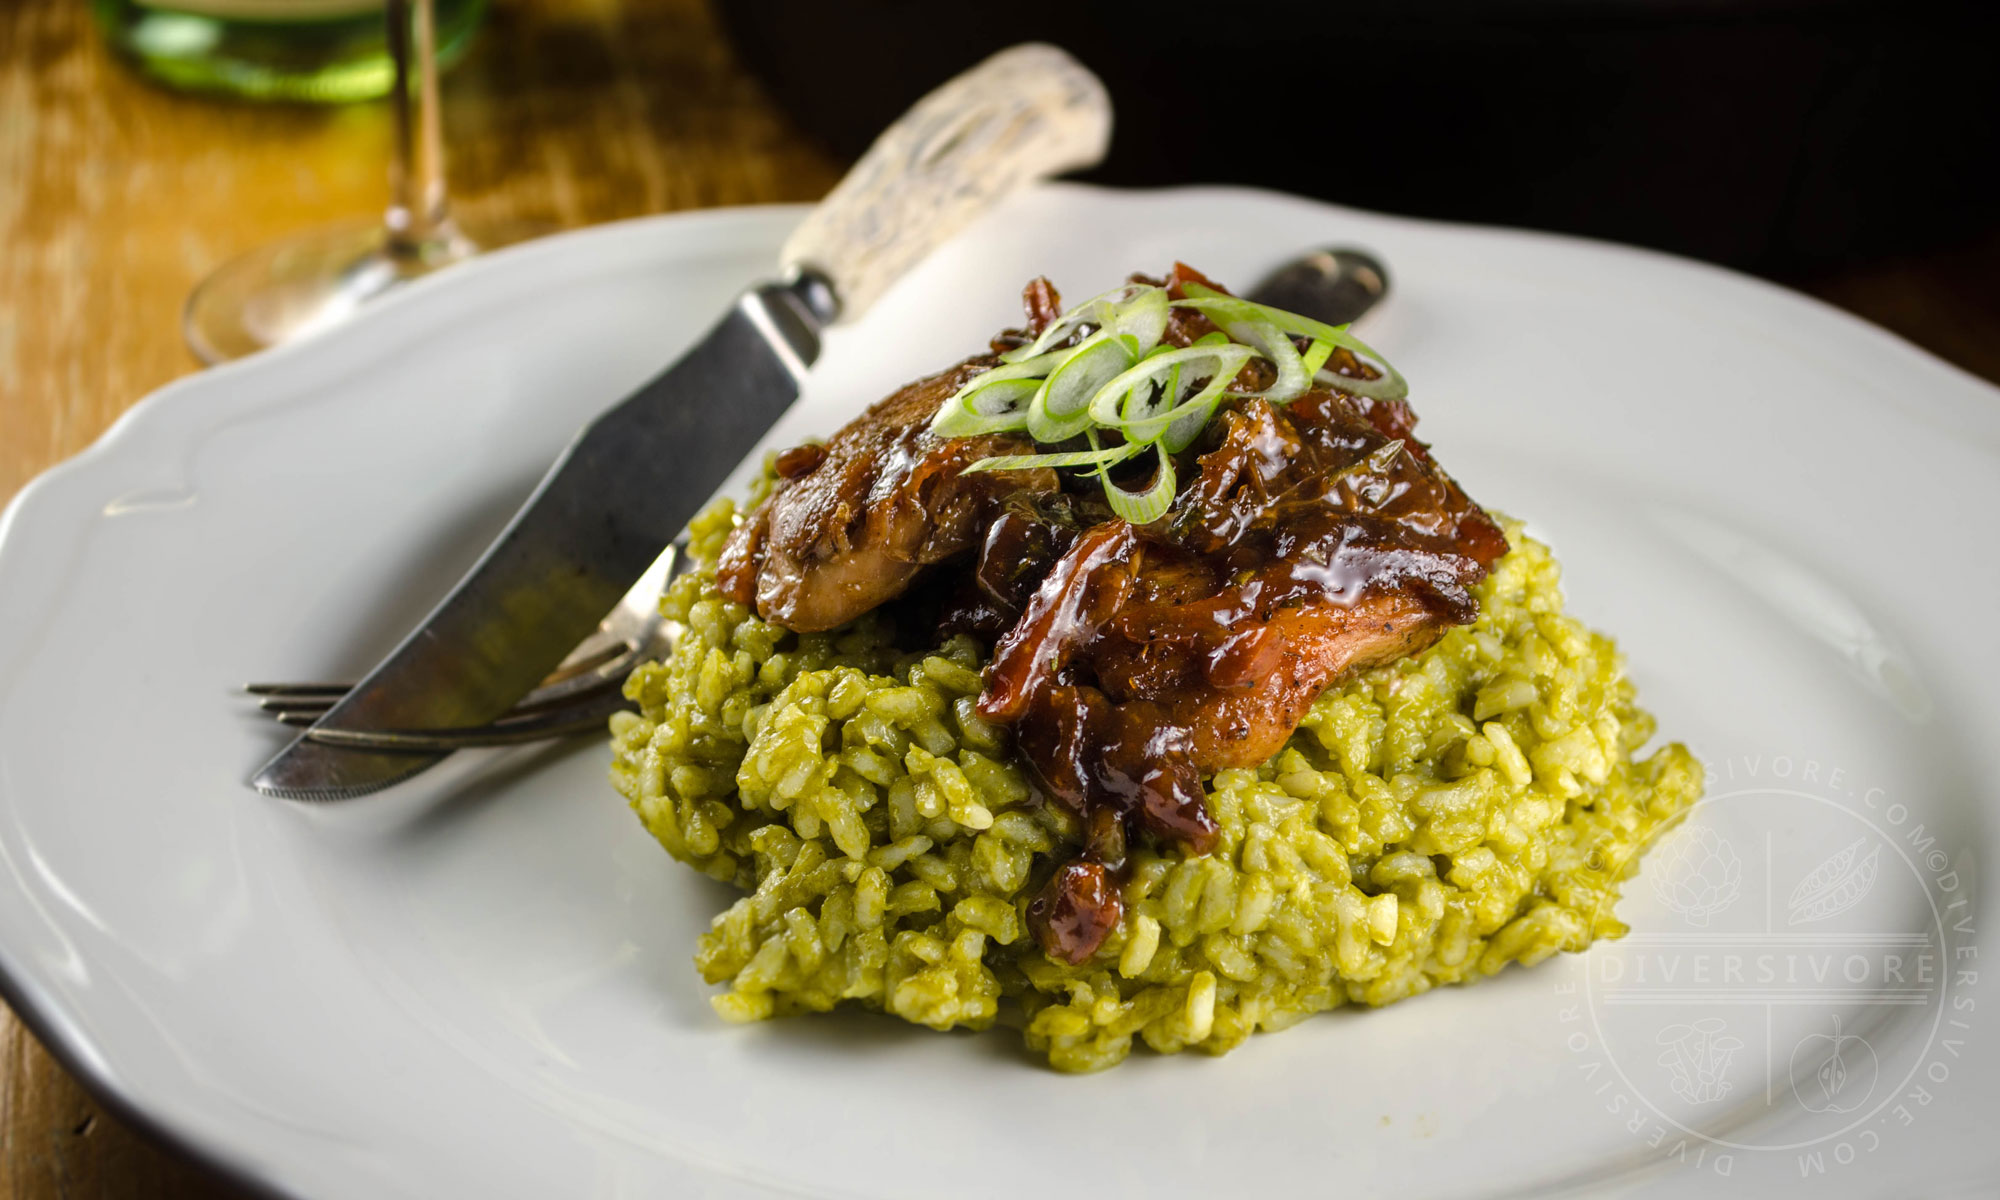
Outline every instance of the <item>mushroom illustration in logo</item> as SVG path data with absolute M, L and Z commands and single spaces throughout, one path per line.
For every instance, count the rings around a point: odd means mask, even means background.
M 1690 1103 L 1703 1104 L 1721 1100 L 1733 1087 L 1725 1076 L 1735 1052 L 1744 1046 L 1741 1040 L 1728 1035 L 1725 1022 L 1714 1018 L 1707 1018 L 1690 1023 L 1668 1026 L 1659 1033 L 1656 1041 L 1667 1048 L 1658 1061 L 1670 1071 L 1672 1091 Z
M 1653 877 L 1654 889 L 1661 901 L 1697 927 L 1707 927 L 1710 918 L 1724 910 L 1738 898 L 1741 890 L 1742 864 L 1731 845 L 1708 827 L 1695 826 L 1656 852 L 1657 860 L 1648 868 L 1659 872 Z
M 1833 1015 L 1831 1033 L 1810 1033 L 1797 1044 L 1791 1058 L 1793 1090 L 1803 1108 L 1816 1113 L 1852 1113 L 1861 1107 L 1874 1091 L 1879 1070 L 1878 1060 L 1870 1044 L 1859 1036 L 1842 1033 L 1839 1014 Z

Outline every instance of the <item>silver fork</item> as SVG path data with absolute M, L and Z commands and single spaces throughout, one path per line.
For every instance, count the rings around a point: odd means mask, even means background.
M 631 707 L 622 694 L 623 679 L 640 663 L 665 657 L 671 650 L 680 628 L 660 615 L 659 601 L 667 585 L 688 567 L 685 541 L 669 546 L 590 635 L 533 691 L 506 715 L 486 725 L 426 730 L 309 730 L 307 737 L 326 744 L 360 749 L 438 752 L 476 747 L 511 745 L 603 730 L 611 714 Z M 259 708 L 287 726 L 308 727 L 343 697 L 352 685 L 345 683 L 249 683 L 242 690 L 259 698 Z

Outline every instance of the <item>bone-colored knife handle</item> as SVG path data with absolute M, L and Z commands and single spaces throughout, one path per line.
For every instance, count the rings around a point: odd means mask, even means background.
M 1004 50 L 927 94 L 880 136 L 856 165 L 796 229 L 782 251 L 786 267 L 815 269 L 835 286 L 842 320 L 861 315 L 898 278 L 929 252 L 1024 183 L 1098 163 L 1108 146 L 1112 119 L 1109 98 L 1100 80 L 1067 53 L 1051 45 L 1030 43 Z

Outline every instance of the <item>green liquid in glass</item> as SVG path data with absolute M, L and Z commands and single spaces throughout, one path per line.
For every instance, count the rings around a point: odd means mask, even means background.
M 381 0 L 92 0 L 93 14 L 111 45 L 147 75 L 173 88 L 265 100 L 340 103 L 387 95 L 394 78 Z M 463 52 L 488 0 L 435 0 L 438 64 L 446 66 Z

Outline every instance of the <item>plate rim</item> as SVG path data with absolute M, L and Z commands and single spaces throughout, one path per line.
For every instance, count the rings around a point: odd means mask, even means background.
M 34 476 L 0 509 L 0 571 L 19 553 L 24 529 L 54 522 L 75 530 L 90 521 L 90 508 L 73 502 L 84 482 L 102 474 L 103 486 L 88 493 L 98 501 L 118 493 L 120 452 L 146 453 L 147 438 L 176 437 L 174 421 L 193 421 L 188 433 L 204 428 L 194 404 L 209 393 L 282 381 L 297 362 L 342 354 L 342 347 L 393 322 L 404 309 L 498 272 L 546 270 L 584 248 L 675 232 L 685 238 L 791 225 L 811 209 L 809 204 L 760 204 L 645 215 L 569 230 L 484 255 L 449 271 L 420 279 L 375 303 L 351 321 L 308 339 L 174 379 L 134 402 L 85 448 Z M 1705 282 L 1836 321 L 1846 332 L 1958 385 L 1937 395 L 1965 419 L 2000 430 L 2000 387 L 1861 317 L 1803 292 L 1725 267 L 1653 249 L 1564 233 L 1421 218 L 1354 208 L 1270 189 L 1205 184 L 1130 189 L 1057 181 L 1039 190 L 1158 203 L 1209 199 L 1272 202 L 1386 224 L 1480 238 L 1541 243 L 1552 250 L 1612 257 L 1702 278 Z M 281 1184 L 224 1138 L 213 1138 L 176 1117 L 173 1096 L 146 1096 L 129 1084 L 72 1012 L 0 941 L 0 997 L 47 1051 L 109 1112 L 142 1135 L 251 1194 L 281 1200 L 304 1200 L 305 1195 Z M 2000 455 L 2000 433 L 1980 447 Z M 210 408 L 209 421 L 219 420 L 228 409 Z
M 118 452 L 150 436 L 172 435 L 167 423 L 212 389 L 285 371 L 300 356 L 328 354 L 328 349 L 393 319 L 404 307 L 498 270 L 526 270 L 543 259 L 561 259 L 578 247 L 598 242 L 613 243 L 660 229 L 682 230 L 692 239 L 704 231 L 747 231 L 761 225 L 790 227 L 813 206 L 795 203 L 744 205 L 646 215 L 567 230 L 483 254 L 448 271 L 422 277 L 378 300 L 354 319 L 311 337 L 180 376 L 154 389 L 129 406 L 86 447 L 34 476 L 0 510 L 0 564 L 4 564 L 26 522 L 66 518 L 72 527 L 88 520 L 88 513 L 60 511 L 61 488 L 116 466 Z M 308 1200 L 305 1194 L 287 1188 L 235 1150 L 175 1119 L 171 1097 L 144 1098 L 123 1077 L 73 1015 L 20 964 L 9 944 L 0 940 L 0 995 L 16 1018 L 99 1105 L 143 1137 L 250 1194 L 268 1200 Z M 117 493 L 117 482 L 108 480 L 97 496 Z

